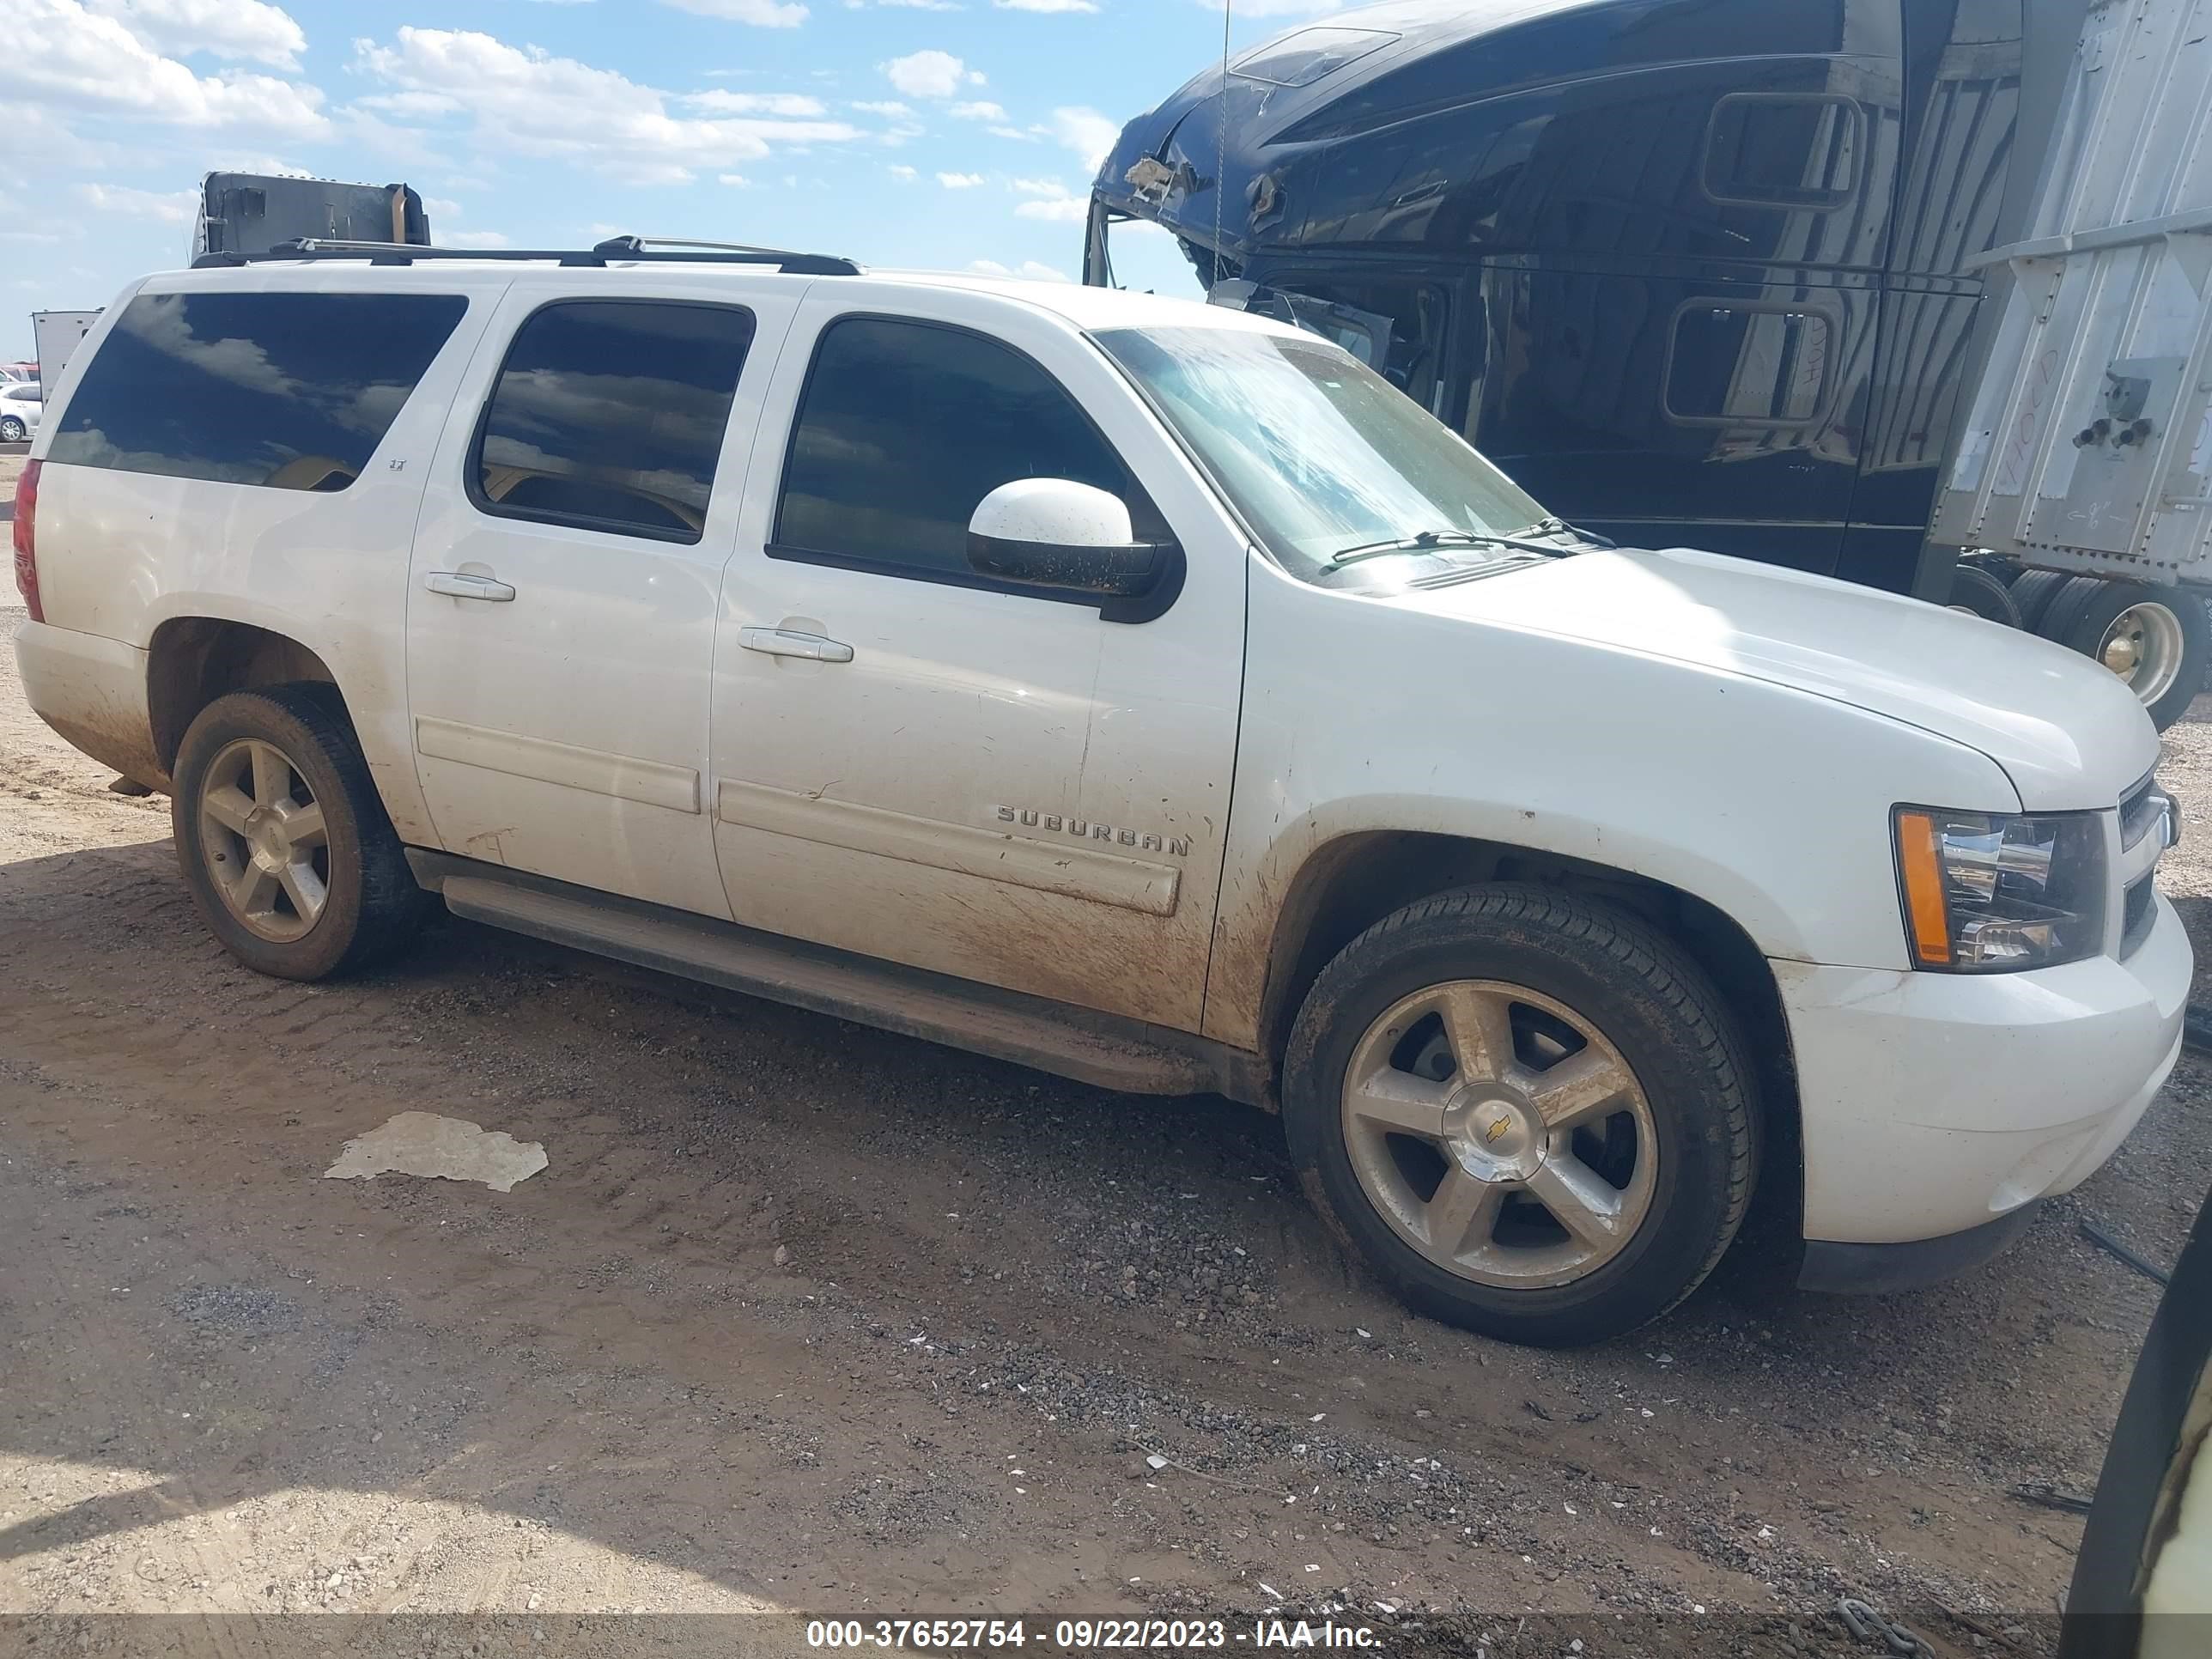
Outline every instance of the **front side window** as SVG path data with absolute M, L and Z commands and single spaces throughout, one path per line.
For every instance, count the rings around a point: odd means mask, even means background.
M 1540 526 L 1544 510 L 1504 474 L 1380 376 L 1340 349 L 1320 340 L 1231 328 L 1111 329 L 1095 337 L 1179 435 L 1268 551 L 1292 574 L 1309 579 L 1328 572 L 1338 556 L 1376 544 L 1425 536 L 1512 536 Z
M 992 490 L 1019 478 L 1066 478 L 1105 489 L 1127 501 L 1139 539 L 1165 539 L 1158 514 L 1109 446 L 1062 387 L 1033 361 L 1004 344 L 961 329 L 889 319 L 848 318 L 832 324 L 823 334 L 795 420 L 772 550 L 778 556 L 849 563 L 902 574 L 969 580 L 966 532 L 975 508 Z
M 471 465 L 477 505 L 495 515 L 688 543 L 700 541 L 731 405 L 754 331 L 753 313 L 737 307 L 648 301 L 573 301 L 551 303 L 531 315 L 518 330 L 492 391 Z
M 467 308 L 463 296 L 418 294 L 198 292 L 137 296 L 125 307 L 87 368 L 55 431 L 47 458 L 53 463 L 259 486 L 329 492 L 343 489 L 357 477 Z

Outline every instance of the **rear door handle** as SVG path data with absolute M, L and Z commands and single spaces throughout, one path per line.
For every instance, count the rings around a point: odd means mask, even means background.
M 456 598 L 502 603 L 514 601 L 517 591 L 513 586 L 490 577 L 458 572 L 431 572 L 425 576 L 424 586 L 431 592 Z
M 775 655 L 832 663 L 846 663 L 853 660 L 854 650 L 849 645 L 817 635 L 786 629 L 750 626 L 740 629 L 739 641 L 744 648 Z

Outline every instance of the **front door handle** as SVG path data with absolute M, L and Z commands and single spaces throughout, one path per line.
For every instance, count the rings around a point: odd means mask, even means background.
M 817 635 L 780 629 L 750 626 L 740 629 L 739 641 L 744 648 L 774 655 L 787 656 L 831 663 L 846 663 L 853 660 L 854 650 L 849 645 Z
M 425 576 L 424 586 L 431 592 L 456 598 L 502 603 L 514 601 L 517 591 L 513 586 L 490 577 L 460 572 L 431 572 Z

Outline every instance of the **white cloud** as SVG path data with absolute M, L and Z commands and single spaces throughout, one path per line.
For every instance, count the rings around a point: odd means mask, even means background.
M 438 234 L 434 239 L 441 245 L 460 248 L 487 249 L 506 248 L 512 246 L 510 239 L 502 233 L 489 230 L 475 230 Z
M 250 60 L 281 69 L 295 70 L 307 39 L 291 15 L 263 0 L 89 0 L 91 9 L 120 23 L 147 46 L 161 53 L 181 55 L 201 52 L 225 58 Z
M 985 176 L 978 173 L 965 173 L 949 172 L 939 172 L 934 175 L 939 182 L 944 188 L 956 190 L 975 188 L 986 183 Z
M 1006 110 L 997 103 L 985 100 L 958 102 L 951 105 L 947 113 L 955 118 L 979 120 L 1003 123 L 1008 119 Z
M 939 50 L 927 49 L 887 61 L 878 66 L 899 92 L 913 98 L 945 99 L 954 97 L 966 86 L 983 84 L 986 77 L 980 72 L 969 70 L 961 58 Z
M 993 136 L 1023 143 L 1033 142 L 1034 135 L 1010 125 L 993 125 L 985 130 Z
M 397 167 L 417 171 L 447 168 L 453 161 L 442 137 L 419 127 L 395 125 L 356 105 L 337 111 L 332 118 L 336 140 L 349 154 L 365 151 Z
M 1095 172 L 1110 152 L 1120 134 L 1121 124 L 1093 109 L 1082 106 L 1063 106 L 1053 111 L 1052 132 L 1056 140 L 1084 159 L 1086 167 Z
M 76 186 L 76 193 L 88 205 L 98 210 L 115 212 L 172 224 L 189 224 L 194 222 L 198 204 L 198 192 L 191 191 L 158 192 L 137 188 L 88 183 Z
M 464 215 L 463 204 L 453 199 L 430 197 L 423 197 L 422 201 L 423 212 L 434 221 L 459 218 Z
M 1016 194 L 1027 198 L 1016 205 L 1018 216 L 1050 222 L 1079 223 L 1087 220 L 1089 205 L 1086 198 L 1073 193 L 1058 179 L 1034 178 L 1014 178 L 1010 186 Z
M 969 270 L 978 274 L 1004 277 L 1018 277 L 1030 280 L 1066 283 L 1072 280 L 1066 273 L 1056 268 L 1036 260 L 1025 260 L 1018 267 L 1010 267 L 998 261 L 984 258 L 971 261 Z
M 726 186 L 738 188 L 750 188 L 750 181 L 743 175 L 733 173 L 724 173 L 718 175 L 718 182 Z
M 312 178 L 316 176 L 312 170 L 276 159 L 265 154 L 246 155 L 227 153 L 211 158 L 210 170 L 241 173 L 278 177 Z
M 686 106 L 710 114 L 763 114 L 785 118 L 817 118 L 827 112 L 820 100 L 808 95 L 786 93 L 762 94 L 738 94 L 716 88 L 683 95 L 681 100 Z
M 117 17 L 91 9 L 82 0 L 10 0 L 5 50 L 0 52 L 0 97 L 12 94 L 34 105 L 127 114 L 145 121 L 200 128 L 259 128 L 298 137 L 321 137 L 330 129 L 317 88 L 264 75 L 234 70 L 203 77 L 182 63 L 155 50 Z
M 1246 18 L 1286 15 L 1312 15 L 1341 9 L 1351 0 L 1237 0 L 1237 15 Z M 1196 3 L 1209 10 L 1218 10 L 1213 0 L 1196 0 Z
M 998 9 L 1048 14 L 1075 13 L 1097 13 L 1101 8 L 1092 0 L 993 0 Z
M 780 3 L 778 0 L 663 0 L 663 3 L 693 13 L 763 27 L 796 27 L 805 21 L 809 9 L 804 4 Z
M 908 119 L 913 117 L 914 112 L 908 105 L 894 100 L 855 101 L 850 106 L 854 110 L 890 118 Z
M 902 164 L 893 164 L 887 170 L 890 175 L 902 183 L 909 183 L 915 181 L 918 176 L 916 169 L 911 166 Z
M 696 168 L 719 169 L 767 157 L 773 146 L 843 143 L 863 136 L 848 122 L 714 112 L 694 118 L 672 114 L 670 104 L 696 108 L 701 100 L 733 96 L 723 94 L 669 94 L 606 70 L 532 48 L 518 48 L 482 33 L 401 28 L 390 46 L 356 40 L 355 67 L 401 92 L 443 95 L 457 101 L 488 151 L 573 160 L 617 179 L 637 184 L 689 183 Z
M 1051 222 L 1079 223 L 1087 220 L 1088 204 L 1083 198 L 1072 197 L 1050 198 L 1034 198 L 1019 203 L 1015 210 L 1018 216 Z
M 434 121 L 444 116 L 459 111 L 463 106 L 461 100 L 446 94 L 411 91 L 362 95 L 355 100 L 354 109 L 374 111 L 409 119 Z
M 934 12 L 958 12 L 965 8 L 953 0 L 872 0 L 872 3 L 881 8 L 911 9 Z M 871 0 L 842 0 L 847 9 L 862 9 L 871 3 Z

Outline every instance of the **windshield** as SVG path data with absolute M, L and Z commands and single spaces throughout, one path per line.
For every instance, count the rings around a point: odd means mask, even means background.
M 1408 551 L 1433 555 L 1438 538 L 1524 534 L 1545 518 L 1540 506 L 1465 442 L 1346 352 L 1322 341 L 1235 328 L 1182 327 L 1102 331 L 1097 342 L 1136 381 L 1279 564 L 1307 580 L 1330 570 L 1340 554 L 1407 542 Z

